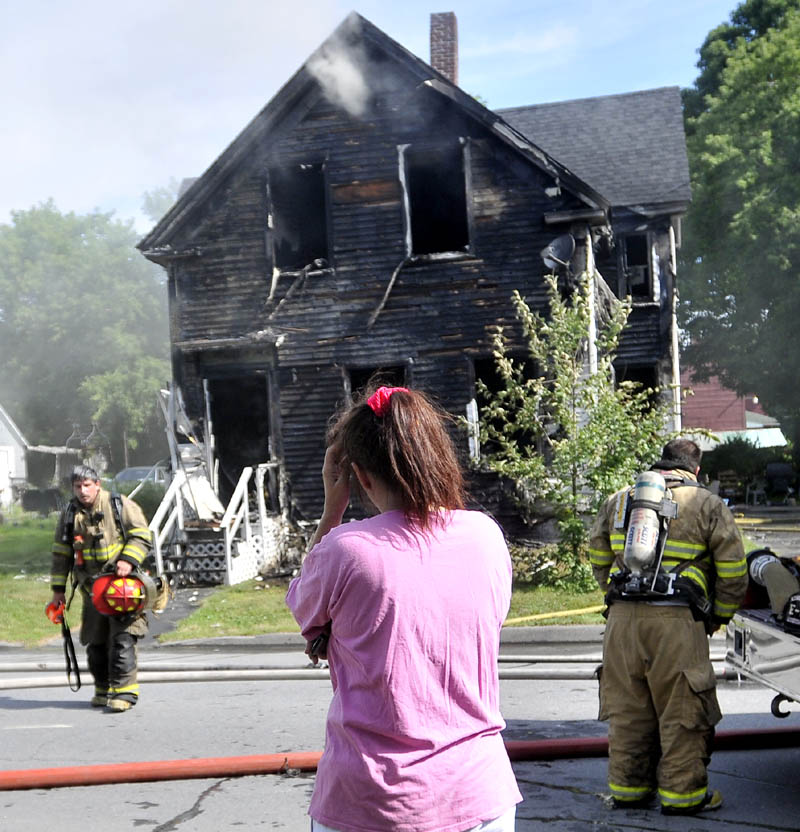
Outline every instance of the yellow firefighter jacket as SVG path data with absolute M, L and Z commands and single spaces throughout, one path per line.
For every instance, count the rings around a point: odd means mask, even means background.
M 674 501 L 678 504 L 678 515 L 671 520 L 662 561 L 662 568 L 668 572 L 677 572 L 694 583 L 713 604 L 712 615 L 722 623 L 730 619 L 743 600 L 748 584 L 747 565 L 742 541 L 731 512 L 720 498 L 703 488 L 688 486 L 681 487 L 670 478 L 697 481 L 692 473 L 683 470 L 659 471 L 666 480 Z M 603 505 L 591 529 L 589 547 L 591 565 L 596 579 L 603 590 L 608 589 L 609 575 L 624 569 L 623 558 L 625 528 L 615 528 L 615 517 L 626 491 L 632 496 L 633 488 L 613 494 Z
M 101 488 L 93 506 L 86 508 L 74 497 L 60 516 L 56 529 L 52 552 L 51 575 L 51 587 L 54 592 L 63 592 L 75 561 L 73 542 L 76 537 L 82 537 L 83 576 L 95 576 L 109 560 L 116 558 L 126 560 L 136 567 L 141 565 L 149 553 L 152 545 L 152 536 L 141 508 L 132 500 L 123 495 L 121 520 L 127 536 L 125 542 L 117 524 L 110 494 Z M 71 511 L 74 511 L 74 523 L 72 536 L 66 528 Z

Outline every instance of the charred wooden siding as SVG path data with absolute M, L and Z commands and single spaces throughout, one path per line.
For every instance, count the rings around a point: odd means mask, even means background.
M 174 321 L 177 341 L 244 338 L 249 333 L 266 329 L 279 339 L 276 354 L 284 460 L 295 507 L 301 516 L 316 517 L 322 505 L 319 478 L 327 419 L 345 398 L 344 376 L 349 368 L 409 366 L 415 385 L 434 394 L 446 409 L 461 415 L 473 392 L 468 356 L 489 355 L 488 330 L 498 323 L 514 327 L 511 293 L 517 288 L 536 309 L 546 304 L 540 251 L 557 233 L 543 223 L 544 212 L 581 207 L 579 200 L 565 191 L 554 199 L 544 193 L 554 180 L 465 117 L 450 103 L 424 93 L 407 109 L 408 89 L 401 84 L 367 119 L 355 119 L 320 98 L 298 125 L 265 141 L 228 182 L 223 196 L 202 215 L 181 245 L 197 247 L 202 255 L 175 263 Z M 404 264 L 376 321 L 367 327 L 395 271 L 406 258 L 405 212 L 399 169 L 398 145 L 435 146 L 438 141 L 466 139 L 470 252 L 459 259 L 429 259 Z M 267 303 L 273 272 L 267 229 L 267 171 L 270 166 L 324 161 L 328 197 L 329 267 L 306 274 L 281 274 L 272 301 Z M 191 416 L 202 415 L 201 379 L 206 372 L 224 372 L 224 365 L 244 367 L 255 360 L 252 345 L 241 362 L 199 351 L 177 357 Z

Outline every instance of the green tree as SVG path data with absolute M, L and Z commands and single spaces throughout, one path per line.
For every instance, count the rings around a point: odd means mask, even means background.
M 734 9 L 728 21 L 722 23 L 709 32 L 699 50 L 699 59 L 696 64 L 700 72 L 692 87 L 683 90 L 684 111 L 687 118 L 695 118 L 708 108 L 707 97 L 717 95 L 722 83 L 722 76 L 728 60 L 737 48 L 764 35 L 772 28 L 780 27 L 783 23 L 787 12 L 800 6 L 799 0 L 745 0 Z
M 692 175 L 693 201 L 686 220 L 683 253 L 681 318 L 689 337 L 686 355 L 700 380 L 716 374 L 725 386 L 742 394 L 757 393 L 766 410 L 777 417 L 799 448 L 800 387 L 796 384 L 800 363 L 792 342 L 800 315 L 800 129 L 800 9 L 786 9 L 778 26 L 751 40 L 740 38 L 732 47 L 720 75 L 719 90 L 706 98 L 706 110 L 692 120 L 688 145 Z
M 592 298 L 585 276 L 568 300 L 562 298 L 554 275 L 548 281 L 549 317 L 533 312 L 518 292 L 512 297 L 516 315 L 521 324 L 527 347 L 527 359 L 514 358 L 509 339 L 501 326 L 493 334 L 493 353 L 501 382 L 496 393 L 479 382 L 479 395 L 488 403 L 481 409 L 480 432 L 485 462 L 493 470 L 515 482 L 531 514 L 537 513 L 537 504 L 545 503 L 555 511 L 561 534 L 555 583 L 588 589 L 594 587 L 586 553 L 587 531 L 583 518 L 596 512 L 604 498 L 628 483 L 657 458 L 663 444 L 668 406 L 657 403 L 657 392 L 632 382 L 614 383 L 613 363 L 619 337 L 629 315 L 630 305 L 617 303 L 607 321 L 597 326 L 597 372 L 588 372 L 588 337 Z
M 107 372 L 87 377 L 80 385 L 80 393 L 90 400 L 94 407 L 92 415 L 94 420 L 104 425 L 123 442 L 124 464 L 128 464 L 127 449 L 135 450 L 143 439 L 152 446 L 154 437 L 163 432 L 162 418 L 156 406 L 160 389 L 164 386 L 170 375 L 169 363 L 165 359 L 152 356 L 136 356 L 132 361 Z M 123 460 L 119 460 L 118 468 L 123 466 Z M 146 459 L 153 462 L 151 453 Z
M 137 385 L 143 368 L 157 376 L 159 385 L 168 380 L 166 294 L 160 270 L 136 252 L 137 235 L 131 223 L 114 220 L 111 214 L 96 212 L 87 215 L 61 214 L 50 201 L 29 210 L 13 212 L 11 225 L 0 225 L 0 384 L 0 397 L 29 440 L 36 444 L 63 445 L 75 421 L 87 428 L 97 413 L 102 422 L 110 412 L 102 392 L 111 388 L 103 381 L 107 374 L 131 374 Z M 134 441 L 142 438 L 141 413 L 156 409 L 155 397 L 138 386 L 141 397 L 116 407 L 116 424 L 100 424 L 111 440 L 115 465 L 122 461 L 122 429 Z

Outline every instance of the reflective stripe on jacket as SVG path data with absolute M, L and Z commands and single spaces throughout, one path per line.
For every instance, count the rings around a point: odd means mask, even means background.
M 713 616 L 725 620 L 729 619 L 740 605 L 746 592 L 748 583 L 746 558 L 740 534 L 730 511 L 721 499 L 704 488 L 681 486 L 669 478 L 695 480 L 694 475 L 684 470 L 662 471 L 673 498 L 678 505 L 678 515 L 671 520 L 662 561 L 664 570 L 678 572 L 695 583 L 713 604 Z M 589 551 L 594 576 L 604 591 L 607 587 L 610 574 L 624 568 L 623 557 L 626 530 L 613 528 L 620 497 L 631 489 L 625 489 L 609 498 L 600 510 L 590 532 Z
M 85 574 L 96 575 L 110 559 L 121 558 L 138 567 L 144 562 L 152 547 L 152 536 L 141 508 L 132 500 L 123 495 L 121 520 L 126 533 L 125 542 L 117 525 L 110 493 L 101 489 L 93 506 L 87 510 L 74 497 L 70 504 L 74 507 L 74 536 L 83 537 L 82 554 Z M 52 549 L 51 574 L 51 586 L 54 591 L 64 591 L 74 564 L 73 546 L 62 541 L 68 508 L 59 517 Z

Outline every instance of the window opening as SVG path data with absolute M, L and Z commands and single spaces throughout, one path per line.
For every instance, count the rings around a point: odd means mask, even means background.
M 633 382 L 641 385 L 641 389 L 648 389 L 652 391 L 648 397 L 649 406 L 652 408 L 657 405 L 659 395 L 656 391 L 659 385 L 659 376 L 657 367 L 653 365 L 646 365 L 642 366 L 616 366 L 615 379 L 617 386 L 624 381 Z
M 623 295 L 628 294 L 635 299 L 652 299 L 651 258 L 649 241 L 647 233 L 625 236 L 623 247 L 623 272 L 625 285 Z
M 405 150 L 405 169 L 411 239 L 411 254 L 418 255 L 467 251 L 469 244 L 469 237 L 463 148 L 459 142 L 445 147 L 420 150 L 409 147 Z
M 470 423 L 470 455 L 477 460 L 481 455 L 498 451 L 497 443 L 493 440 L 478 446 L 480 415 L 485 411 L 493 397 L 505 387 L 494 357 L 488 358 L 477 358 L 473 360 L 473 367 L 475 383 L 475 398 L 467 405 L 467 418 Z M 510 354 L 516 366 L 522 363 L 524 380 L 538 377 L 535 361 L 522 354 Z M 512 438 L 520 448 L 538 446 L 534 435 L 523 429 L 515 431 Z M 485 385 L 486 391 L 479 390 L 478 381 Z
M 327 261 L 317 267 L 327 265 L 328 253 L 325 176 L 324 163 L 301 163 L 269 169 L 269 186 L 274 263 L 277 268 L 284 270 L 300 270 L 318 260 Z
M 380 367 L 349 368 L 345 380 L 348 395 L 352 399 L 362 393 L 369 386 L 388 386 L 393 387 L 406 385 L 406 368 L 403 364 L 394 366 Z

